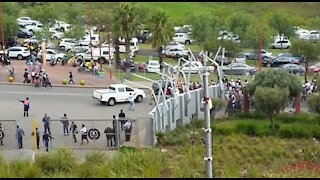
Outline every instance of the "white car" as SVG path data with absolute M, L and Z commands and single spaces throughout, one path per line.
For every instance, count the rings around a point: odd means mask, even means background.
M 196 42 L 194 41 L 196 40 L 192 40 L 188 34 L 184 33 L 175 33 L 175 36 L 172 38 L 173 40 L 174 41 L 188 45 L 186 44 L 189 44 Z
M 54 49 L 46 49 L 46 60 L 49 61 L 50 61 L 52 57 L 56 60 L 59 61 L 61 61 L 65 55 L 66 54 L 61 53 L 57 53 Z M 38 54 L 38 56 L 41 60 L 42 58 L 42 50 L 40 50 Z
M 236 55 L 235 59 L 235 63 L 242 63 L 246 64 L 246 58 L 244 53 L 240 53 Z
M 178 47 L 174 47 L 174 48 L 164 51 L 165 56 L 169 58 L 174 58 L 178 55 L 184 56 L 188 56 L 189 54 L 190 53 L 186 50 L 182 48 Z
M 107 105 L 112 106 L 120 102 L 128 102 L 130 97 L 133 96 L 134 96 L 136 102 L 142 102 L 142 101 L 146 96 L 144 91 L 140 89 L 134 88 L 131 87 L 126 85 L 120 84 L 112 84 L 107 88 L 109 89 L 104 89 L 94 90 L 92 95 L 93 99 L 98 101 L 104 104 L 109 104 Z
M 71 51 L 74 52 L 79 53 L 83 53 L 89 50 L 90 49 L 89 45 L 77 44 L 76 43 L 73 47 L 69 48 L 66 49 L 67 52 Z
M 51 38 L 54 39 L 59 39 L 63 38 L 64 34 L 64 33 L 58 31 L 54 28 L 49 28 L 49 32 L 52 33 Z
M 201 62 L 197 61 L 190 61 L 192 62 L 187 62 L 182 65 L 182 71 L 186 73 L 188 73 L 190 70 L 190 73 L 199 73 L 199 71 L 201 71 L 204 67 Z M 212 72 L 216 69 L 212 66 L 208 66 L 207 65 L 206 69 Z
M 21 28 L 21 31 L 26 32 L 33 32 L 31 33 L 37 32 L 41 32 L 43 29 L 43 25 L 42 24 L 38 24 L 36 25 L 27 25 L 23 28 Z
M 92 57 L 94 61 L 100 62 L 100 56 L 102 61 L 105 64 L 109 62 L 109 49 L 107 48 L 101 48 L 101 57 L 100 54 L 100 48 L 92 48 Z M 86 61 L 90 61 L 91 59 L 91 50 L 89 50 L 84 53 L 77 53 L 76 56 L 77 57 Z M 111 48 L 110 51 L 110 60 L 112 60 L 114 55 L 114 50 L 113 52 Z
M 219 37 L 218 36 L 218 40 L 224 40 L 222 39 L 229 40 L 230 40 L 237 43 L 241 43 L 241 41 L 238 35 L 230 33 Z
M 29 17 L 21 17 L 17 19 L 18 24 L 23 26 L 28 25 L 36 25 L 40 23 L 39 21 L 33 20 Z
M 146 64 L 146 71 L 150 73 L 160 73 L 160 64 L 158 60 L 149 60 Z
M 173 41 L 169 43 L 165 48 L 165 50 L 167 50 L 177 47 L 184 49 L 185 49 L 185 45 L 178 42 Z
M 26 58 L 30 56 L 30 50 L 28 48 L 24 47 L 20 47 L 16 46 L 17 47 L 11 47 L 6 50 L 6 54 L 9 54 L 9 58 L 17 58 L 19 60 L 23 60 L 21 59 Z
M 24 44 L 26 44 L 30 43 L 30 42 L 34 44 L 38 44 L 39 42 L 36 37 L 37 36 L 34 36 L 28 39 L 24 39 Z
M 56 21 L 54 26 L 53 27 L 58 30 L 63 32 L 66 31 L 72 30 L 71 29 L 71 25 L 62 21 Z
M 62 38 L 59 43 L 59 46 L 61 50 L 71 50 L 73 46 L 77 45 L 76 44 L 76 41 L 74 39 L 68 38 Z
M 287 49 L 291 47 L 291 42 L 287 39 L 283 40 L 281 40 L 275 41 L 272 45 L 271 43 L 271 48 L 274 49 L 279 49 L 284 48 L 282 49 Z

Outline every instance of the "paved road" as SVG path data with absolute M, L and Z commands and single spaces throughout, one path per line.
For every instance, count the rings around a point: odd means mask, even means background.
M 33 126 L 33 120 L 36 119 L 41 135 L 43 132 L 43 127 L 42 118 L 45 112 L 53 119 L 58 119 L 62 117 L 63 113 L 67 113 L 69 119 L 91 119 L 83 122 L 76 121 L 78 128 L 82 123 L 86 124 L 87 128 L 95 127 L 102 131 L 102 133 L 107 123 L 106 121 L 95 121 L 92 119 L 112 119 L 113 113 L 117 116 L 122 108 L 125 112 L 127 117 L 139 119 L 139 130 L 145 128 L 145 123 L 148 119 L 146 118 L 148 113 L 154 107 L 149 105 L 149 97 L 145 98 L 142 103 L 136 103 L 136 111 L 128 111 L 129 104 L 118 104 L 112 107 L 103 105 L 95 101 L 90 97 L 93 89 L 85 88 L 72 88 L 56 87 L 52 89 L 45 89 L 41 88 L 37 89 L 33 87 L 28 86 L 0 85 L 0 119 L 3 120 L 9 120 L 7 119 L 17 120 L 17 123 L 25 130 L 24 149 L 33 149 L 33 140 L 31 134 Z M 80 146 L 78 142 L 76 145 L 72 142 L 72 136 L 63 137 L 62 122 L 57 121 L 52 122 L 51 129 L 52 133 L 56 138 L 53 142 L 53 146 L 56 147 L 62 145 L 83 148 L 89 148 L 93 147 L 102 148 L 106 147 L 105 144 L 105 135 L 103 134 L 94 144 L 92 140 L 91 143 Z M 16 142 L 14 139 L 15 127 L 15 123 L 9 122 L 1 121 L 6 132 L 6 136 L 4 140 L 5 145 L 0 147 L 0 149 L 14 149 L 17 147 Z M 29 117 L 23 118 L 23 104 L 17 101 L 17 99 L 23 99 L 27 97 L 30 98 L 30 107 Z M 145 89 L 147 97 L 150 93 Z M 78 140 L 80 139 L 80 135 L 78 135 Z M 112 123 L 110 120 L 108 124 Z

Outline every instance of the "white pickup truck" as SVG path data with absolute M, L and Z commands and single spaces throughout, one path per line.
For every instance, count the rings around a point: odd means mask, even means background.
M 121 102 L 128 102 L 129 96 L 130 98 L 133 94 L 135 97 L 135 102 L 141 102 L 144 97 L 146 96 L 144 91 L 140 89 L 130 87 L 126 85 L 120 84 L 112 84 L 107 88 L 109 89 L 104 89 L 94 90 L 92 95 L 94 99 L 104 104 L 106 104 L 110 106 L 112 106 L 116 103 Z

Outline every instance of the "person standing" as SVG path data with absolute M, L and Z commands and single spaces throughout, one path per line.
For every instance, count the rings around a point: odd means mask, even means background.
M 29 74 L 26 68 L 23 75 L 24 80 L 23 83 L 29 83 L 29 81 L 28 76 Z
M 2 131 L 2 139 L 0 141 L 1 145 L 3 145 L 4 132 L 4 128 L 2 126 L 0 122 L 0 131 Z
M 50 127 L 50 119 L 51 119 L 47 114 L 46 112 L 42 120 L 44 123 L 44 130 L 48 132 L 50 134 L 51 134 Z
M 115 138 L 114 138 L 115 136 L 114 131 L 115 133 L 114 129 L 113 129 L 109 126 L 107 126 L 104 132 L 106 135 L 107 141 L 107 145 L 108 147 L 113 146 L 116 144 L 112 142 L 115 142 Z
M 17 100 L 23 103 L 24 105 L 24 117 L 27 116 L 28 118 L 28 112 L 30 108 L 30 102 L 28 97 L 24 100 Z
M 63 126 L 63 130 L 64 136 L 69 135 L 69 130 L 68 132 L 69 128 L 68 130 L 69 126 L 69 121 L 67 117 L 67 116 L 66 112 L 63 117 L 62 117 L 60 121 L 62 122 Z
M 43 141 L 46 151 L 48 152 L 49 147 L 49 143 L 50 139 L 54 139 L 45 129 L 43 136 Z
M 135 106 L 135 97 L 136 93 L 133 94 L 133 95 L 128 98 L 128 100 L 130 103 L 129 110 L 135 111 L 134 106 L 135 108 L 134 104 Z
M 68 85 L 72 82 L 74 84 L 75 84 L 73 80 L 73 75 L 71 71 L 69 73 L 69 80 Z
M 126 120 L 126 116 L 122 109 L 121 108 L 119 115 L 118 116 L 120 121 L 121 127 L 122 132 L 123 130 L 123 125 L 125 124 Z
M 87 138 L 88 133 L 86 128 L 84 124 L 82 124 L 82 129 L 81 130 L 82 134 L 81 139 L 81 144 L 83 144 L 83 143 L 84 138 L 87 142 L 87 145 L 89 143 L 88 136 Z
M 124 124 L 125 136 L 126 141 L 130 141 L 131 134 L 132 126 L 131 122 L 128 121 Z
M 155 100 L 155 96 L 153 91 L 150 92 L 150 96 L 151 96 L 149 105 L 152 105 Z
M 78 133 L 77 126 L 72 120 L 70 127 L 70 133 L 71 131 L 73 136 L 74 142 L 75 144 L 77 142 L 76 135 Z
M 17 140 L 18 143 L 18 147 L 19 149 L 23 148 L 23 136 L 25 135 L 23 129 L 18 126 L 20 125 L 17 125 L 16 135 L 15 136 Z
M 37 145 L 37 149 L 39 149 L 40 138 L 40 134 L 38 128 L 36 128 L 36 137 Z M 34 136 L 34 132 L 32 132 L 31 135 Z

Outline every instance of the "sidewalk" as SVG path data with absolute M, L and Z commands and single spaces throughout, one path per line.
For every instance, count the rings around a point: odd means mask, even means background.
M 102 78 L 93 75 L 92 72 L 78 72 L 78 67 L 73 67 L 69 64 L 63 66 L 60 64 L 53 66 L 51 66 L 48 61 L 47 64 L 45 68 L 45 73 L 47 73 L 52 84 L 52 85 L 59 86 L 65 86 L 62 84 L 62 80 L 65 79 L 69 80 L 69 72 L 72 72 L 73 76 L 73 79 L 76 85 L 80 86 L 80 82 L 81 80 L 85 80 L 86 82 L 86 86 L 98 86 L 105 87 L 111 84 L 116 83 L 122 83 L 114 78 L 113 76 L 111 80 L 107 71 L 106 73 L 106 77 Z M 22 83 L 24 79 L 23 77 L 24 69 L 28 67 L 26 66 L 24 59 L 23 61 L 13 60 L 15 61 L 11 61 L 11 63 L 10 67 L 14 67 L 15 74 L 15 78 L 13 83 Z M 8 83 L 8 67 L 5 67 L 1 66 L 0 69 L 0 82 L 4 83 Z

